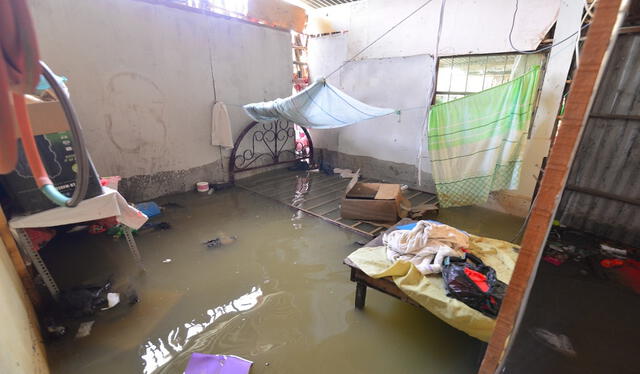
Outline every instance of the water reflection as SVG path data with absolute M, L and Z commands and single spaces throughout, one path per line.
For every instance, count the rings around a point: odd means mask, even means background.
M 149 374 L 154 373 L 160 368 L 168 363 L 177 353 L 182 352 L 190 341 L 217 320 L 224 316 L 249 310 L 257 306 L 263 295 L 261 287 L 253 287 L 249 293 L 243 295 L 228 303 L 206 311 L 206 316 L 203 314 L 204 321 L 198 323 L 195 319 L 171 330 L 166 337 L 166 342 L 161 337 L 154 340 L 150 340 L 142 346 L 143 353 L 141 357 L 144 363 L 143 374 Z
M 305 200 L 305 195 L 309 192 L 310 188 L 311 179 L 308 173 L 304 176 L 298 176 L 296 180 L 296 188 L 292 202 L 292 206 L 297 208 L 301 208 Z M 294 229 L 298 230 L 302 228 L 302 224 L 298 222 L 296 224 L 295 221 L 300 221 L 304 215 L 302 211 L 298 210 L 292 216 L 291 220 L 294 221 L 293 225 Z
M 292 201 L 292 206 L 297 208 L 301 207 L 304 201 L 304 195 L 308 193 L 310 189 L 311 180 L 310 176 L 307 172 L 307 174 L 303 176 L 298 176 L 296 179 L 296 187 L 294 195 Z

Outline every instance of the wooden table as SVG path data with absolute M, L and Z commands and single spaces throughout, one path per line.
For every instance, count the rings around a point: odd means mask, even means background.
M 355 306 L 358 310 L 364 308 L 366 296 L 367 287 L 375 289 L 381 292 L 399 299 L 404 302 L 426 310 L 425 308 L 405 294 L 393 281 L 391 277 L 377 278 L 373 278 L 364 273 L 357 265 L 347 258 L 342 262 L 351 268 L 350 280 L 356 283 Z M 386 233 L 397 230 L 397 226 L 409 224 L 416 221 L 406 218 L 401 220 L 384 232 Z M 367 243 L 364 247 L 373 247 L 382 246 L 382 235 L 379 236 Z

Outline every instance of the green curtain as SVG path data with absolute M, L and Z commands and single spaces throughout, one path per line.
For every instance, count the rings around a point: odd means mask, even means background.
M 518 185 L 525 143 L 533 109 L 540 72 L 540 66 L 533 66 L 529 72 L 507 83 L 445 103 L 434 105 L 430 110 L 428 129 L 428 143 L 433 175 L 441 207 L 474 205 L 486 202 L 491 191 L 506 189 L 516 189 Z

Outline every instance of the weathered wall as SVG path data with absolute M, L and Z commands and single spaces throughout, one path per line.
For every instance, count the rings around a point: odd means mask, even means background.
M 582 0 L 562 0 L 554 33 L 554 44 L 569 37 L 569 40 L 552 48 L 547 55 L 544 77 L 541 83 L 541 91 L 530 134 L 530 138 L 527 142 L 522 166 L 520 184 L 517 190 L 503 191 L 491 194 L 487 207 L 497 210 L 522 216 L 528 214 L 533 194 L 544 158 L 548 153 L 554 128 L 566 82 L 574 54 L 575 42 L 579 35 L 575 34 L 581 24 L 581 19 L 583 4 Z
M 415 185 L 416 170 L 415 165 L 420 144 L 419 134 L 425 117 L 427 96 L 431 89 L 434 66 L 433 58 L 429 54 L 403 57 L 366 59 L 352 62 L 327 80 L 362 101 L 375 106 L 395 108 L 416 108 L 411 110 L 402 111 L 400 115 L 395 114 L 370 120 L 340 129 L 326 130 L 311 130 L 315 147 L 339 153 L 325 153 L 326 158 L 331 162 L 342 167 L 361 168 L 365 175 L 385 179 L 394 179 Z M 322 38 L 312 39 L 309 54 L 311 70 L 314 77 L 326 76 L 348 58 L 346 47 L 348 39 L 347 33 Z M 425 170 L 426 179 L 430 181 L 430 167 L 427 163 Z
M 289 33 L 240 21 L 131 0 L 87 1 L 61 0 L 29 0 L 38 35 L 42 57 L 57 73 L 68 77 L 71 96 L 83 126 L 90 153 L 100 175 L 119 175 L 123 177 L 122 189 L 129 199 L 136 201 L 155 197 L 164 194 L 189 190 L 197 180 L 220 181 L 225 177 L 226 161 L 221 165 L 219 148 L 211 146 L 211 107 L 214 100 L 213 81 L 215 77 L 217 99 L 228 104 L 234 137 L 250 122 L 239 105 L 289 95 L 291 91 L 291 43 Z
M 571 170 L 558 212 L 559 221 L 568 226 L 593 233 L 606 238 L 617 240 L 635 246 L 640 245 L 640 104 L 638 98 L 638 88 L 640 84 L 640 71 L 637 64 L 640 57 L 640 34 L 625 34 L 619 35 L 604 73 L 591 111 L 591 115 L 586 124 Z
M 433 1 L 331 77 L 329 81 L 360 100 L 375 105 L 402 109 L 428 105 L 435 72 L 433 59 L 441 1 Z M 337 130 L 312 132 L 317 147 L 339 152 L 340 166 L 369 165 L 388 169 L 389 173 L 382 173 L 384 179 L 393 179 L 401 175 L 403 180 L 412 184 L 417 182 L 420 141 L 424 141 L 422 155 L 422 187 L 433 192 L 433 184 L 425 137 L 421 136 L 427 109 L 404 110 L 400 116 L 393 115 Z M 321 9 L 315 14 L 334 21 L 335 29 L 349 31 L 341 34 L 312 38 L 309 47 L 310 71 L 315 79 L 328 74 L 420 5 L 422 1 L 391 2 L 379 0 L 362 0 L 357 2 Z M 471 0 L 448 0 L 446 5 L 439 51 L 440 56 L 451 55 L 512 52 L 508 39 L 515 4 L 509 0 L 486 2 Z M 526 215 L 541 160 L 547 154 L 550 134 L 571 59 L 571 43 L 566 43 L 570 48 L 552 52 L 541 100 L 545 120 L 534 122 L 534 138 L 525 158 L 525 169 L 520 188 L 503 196 L 493 196 L 488 207 L 519 215 Z M 562 38 L 576 31 L 580 16 L 578 0 L 547 1 L 537 0 L 520 0 L 512 40 L 519 49 L 534 49 L 555 22 L 559 14 L 571 19 L 555 33 Z
M 30 316 L 30 305 L 20 280 L 14 268 L 3 242 L 0 240 L 0 301 L 0 320 L 2 324 L 0 336 L 0 373 L 11 374 L 45 374 L 49 372 L 39 331 L 34 321 Z
M 515 4 L 514 0 L 494 0 L 490 2 L 475 0 L 447 0 L 439 49 L 439 55 L 494 53 L 513 49 L 509 45 L 508 36 L 512 21 Z M 335 12 L 350 12 L 348 27 L 349 32 L 348 55 L 353 56 L 425 2 L 421 0 L 390 1 L 386 0 L 363 0 L 336 7 Z M 436 0 L 431 2 L 358 57 L 359 59 L 432 54 L 435 49 L 439 20 L 441 1 Z M 520 0 L 513 35 L 514 44 L 520 49 L 528 50 L 535 48 L 553 24 L 558 13 L 559 0 Z M 331 17 L 332 8 L 320 10 Z M 338 15 L 337 19 L 342 20 L 345 16 Z

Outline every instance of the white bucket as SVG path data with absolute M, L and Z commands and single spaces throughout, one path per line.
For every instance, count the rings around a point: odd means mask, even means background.
M 198 182 L 196 183 L 197 191 L 200 192 L 208 192 L 209 190 L 209 183 L 207 182 Z

